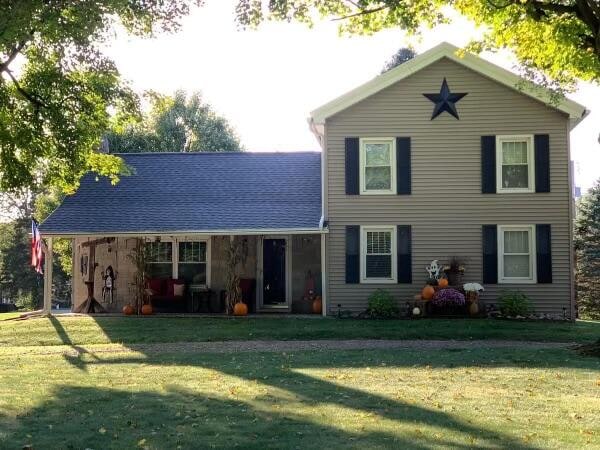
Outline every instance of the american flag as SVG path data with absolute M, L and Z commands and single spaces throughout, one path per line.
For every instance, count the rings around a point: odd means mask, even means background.
M 31 239 L 31 266 L 35 268 L 36 272 L 43 274 L 43 258 L 44 258 L 42 246 L 42 242 L 41 235 L 39 231 L 37 222 L 34 220 L 32 220 Z

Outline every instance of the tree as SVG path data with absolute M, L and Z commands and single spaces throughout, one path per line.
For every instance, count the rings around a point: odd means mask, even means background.
M 575 226 L 575 244 L 577 268 L 577 294 L 580 316 L 595 319 L 600 319 L 600 180 L 598 180 L 591 190 L 579 200 L 577 216 Z
M 255 26 L 267 19 L 287 21 L 294 20 L 310 24 L 316 15 L 341 20 L 341 30 L 348 33 L 371 34 L 383 29 L 399 27 L 411 33 L 418 33 L 421 26 L 432 26 L 450 20 L 448 5 L 478 25 L 483 25 L 487 28 L 483 37 L 469 46 L 472 51 L 491 49 L 508 48 L 512 50 L 530 77 L 551 84 L 557 83 L 564 87 L 570 87 L 575 79 L 600 82 L 600 3 L 596 0 L 417 0 L 409 1 L 387 0 L 359 0 L 355 1 L 337 0 L 238 0 L 237 11 L 238 20 L 244 25 Z
M 156 93 L 149 93 L 151 108 L 149 112 L 137 120 L 133 120 L 129 117 L 117 117 L 114 122 L 112 131 L 107 134 L 108 145 L 111 152 L 133 153 L 142 152 L 194 152 L 203 151 L 216 152 L 241 151 L 241 146 L 239 140 L 225 118 L 217 115 L 208 103 L 203 103 L 200 93 L 193 93 L 187 98 L 185 91 L 177 91 L 173 97 L 161 95 Z
M 417 55 L 413 48 L 407 47 L 402 47 L 387 61 L 381 71 L 382 74 L 408 61 L 412 59 Z
M 95 152 L 109 123 L 111 109 L 134 113 L 138 108 L 138 98 L 121 80 L 114 63 L 101 52 L 100 45 L 110 37 L 112 29 L 119 23 L 132 34 L 146 36 L 159 31 L 171 31 L 177 29 L 180 18 L 187 14 L 192 4 L 200 4 L 200 0 L 68 0 L 0 0 L 0 136 L 0 191 L 53 184 L 72 191 L 81 175 L 89 170 L 111 177 L 115 182 L 126 169 L 122 161 L 116 157 Z
M 35 216 L 40 221 L 44 220 L 58 205 L 63 197 L 58 188 L 54 188 L 48 193 L 42 194 L 26 189 L 14 194 L 0 194 L 0 206 L 10 207 L 12 214 L 11 221 L 0 224 L 0 296 L 14 301 L 19 307 L 27 309 L 35 309 L 41 305 L 43 293 L 43 279 L 41 275 L 36 273 L 30 265 L 31 250 L 30 243 L 31 217 Z M 72 262 L 71 241 L 67 239 L 57 239 L 54 244 L 54 248 L 56 256 L 53 262 L 53 287 L 55 299 L 68 301 L 71 284 L 71 275 Z

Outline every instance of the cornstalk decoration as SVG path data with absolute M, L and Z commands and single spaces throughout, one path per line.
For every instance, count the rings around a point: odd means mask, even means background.
M 232 312 L 235 304 L 241 301 L 240 278 L 238 272 L 238 266 L 245 263 L 247 256 L 247 241 L 245 238 L 237 236 L 230 236 L 226 251 L 227 261 L 226 286 L 227 292 L 226 297 L 228 314 Z
M 128 257 L 134 264 L 136 268 L 136 272 L 134 276 L 134 280 L 133 284 L 135 289 L 135 303 L 133 306 L 137 314 L 141 314 L 141 308 L 144 303 L 146 278 L 146 249 L 144 241 L 142 238 L 135 238 L 136 244 Z

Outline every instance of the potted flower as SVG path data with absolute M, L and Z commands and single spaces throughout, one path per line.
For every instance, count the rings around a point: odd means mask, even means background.
M 477 283 L 464 283 L 463 288 L 464 292 L 465 290 L 466 298 L 469 304 L 469 311 L 470 315 L 477 315 L 479 311 L 479 307 L 478 302 L 480 293 L 485 289 L 481 284 Z
M 448 264 L 443 267 L 443 271 L 444 271 L 446 275 L 450 286 L 458 286 L 462 284 L 462 278 L 465 271 L 464 263 L 461 262 L 457 257 L 453 257 Z
M 431 302 L 432 307 L 438 312 L 442 314 L 454 314 L 462 312 L 464 305 L 465 307 L 466 302 L 464 294 L 457 290 L 452 288 L 447 288 L 436 291 Z

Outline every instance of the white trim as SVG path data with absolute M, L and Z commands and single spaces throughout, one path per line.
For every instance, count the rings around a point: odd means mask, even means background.
M 257 238 L 257 290 L 256 294 L 257 300 L 257 306 L 259 311 L 270 310 L 268 311 L 276 310 L 291 311 L 292 295 L 292 236 L 270 235 L 265 235 Z M 264 269 L 263 264 L 264 260 L 263 247 L 263 243 L 264 239 L 285 239 L 286 243 L 286 253 L 285 257 L 286 271 L 285 275 L 286 277 L 286 296 L 285 303 L 280 305 L 264 305 L 263 302 L 264 276 Z
M 472 54 L 464 52 L 458 57 L 459 48 L 448 43 L 443 42 L 420 55 L 379 76 L 314 110 L 310 113 L 311 129 L 315 132 L 319 132 L 318 125 L 324 124 L 326 119 L 370 96 L 419 71 L 444 57 L 511 88 L 523 94 L 542 102 L 551 107 L 568 114 L 571 120 L 572 128 L 583 119 L 588 112 L 585 107 L 565 97 L 556 101 L 551 90 L 540 86 L 522 78 L 511 72 Z
M 210 236 L 202 235 L 189 235 L 180 237 L 168 236 L 160 236 L 160 242 L 170 242 L 172 250 L 171 252 L 172 276 L 173 279 L 179 279 L 179 242 L 202 242 L 206 243 L 206 284 L 204 285 L 207 289 L 211 287 L 211 265 L 212 267 L 211 253 L 212 241 Z M 146 264 L 166 264 L 170 262 L 165 261 L 163 262 L 149 262 Z M 146 242 L 155 242 L 155 241 L 146 236 Z
M 512 283 L 517 284 L 533 284 L 537 283 L 537 273 L 536 256 L 537 252 L 536 245 L 536 226 L 528 224 L 526 225 L 497 225 L 498 231 L 498 284 L 505 284 Z M 504 231 L 528 231 L 529 235 L 529 253 L 530 259 L 529 263 L 530 271 L 530 277 L 504 277 Z
M 320 236 L 321 252 L 321 288 L 322 310 L 322 315 L 327 317 L 327 286 L 326 251 L 326 238 L 325 234 Z
M 496 185 L 497 193 L 528 193 L 535 192 L 535 163 L 534 140 L 534 135 L 496 135 Z M 527 145 L 528 175 L 528 188 L 505 188 L 502 184 L 502 163 L 503 157 L 502 142 L 519 142 L 521 141 L 525 141 Z
M 162 237 L 195 236 L 199 235 L 210 236 L 251 235 L 262 235 L 266 234 L 273 235 L 321 234 L 325 234 L 329 232 L 328 228 L 321 228 L 309 228 L 303 229 L 299 228 L 281 229 L 245 229 L 217 230 L 171 231 L 170 232 L 145 230 L 133 232 L 104 232 L 100 231 L 90 232 L 75 232 L 57 233 L 42 231 L 44 237 L 76 238 L 77 237 L 126 237 L 130 238 L 135 237 L 154 237 L 158 236 Z
M 361 284 L 390 284 L 397 283 L 397 227 L 393 225 L 372 225 L 368 226 L 360 226 L 360 280 Z M 366 240 L 367 232 L 372 232 L 389 231 L 391 235 L 391 278 L 366 278 Z
M 396 172 L 396 142 L 395 138 L 387 137 L 366 137 L 359 139 L 359 177 L 360 195 L 394 195 L 397 193 Z M 365 184 L 366 160 L 366 156 L 365 145 L 370 143 L 382 143 L 390 145 L 390 172 L 391 176 L 390 181 L 390 189 L 375 190 L 371 189 L 367 190 Z

